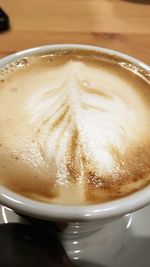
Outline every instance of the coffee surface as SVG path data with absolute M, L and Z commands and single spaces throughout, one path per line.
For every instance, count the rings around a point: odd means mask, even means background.
M 68 52 L 55 52 L 51 54 L 39 55 L 21 59 L 5 67 L 0 73 L 0 183 L 20 194 L 36 200 L 53 203 L 70 204 L 93 204 L 107 201 L 125 196 L 140 189 L 150 183 L 150 79 L 148 73 L 134 65 L 121 59 L 99 53 L 72 50 Z

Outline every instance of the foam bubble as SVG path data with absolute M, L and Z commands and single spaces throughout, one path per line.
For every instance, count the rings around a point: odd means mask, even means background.
M 28 63 L 28 62 L 27 58 L 22 58 L 18 60 L 15 62 L 16 67 L 17 66 L 18 67 L 22 67 L 27 65 Z

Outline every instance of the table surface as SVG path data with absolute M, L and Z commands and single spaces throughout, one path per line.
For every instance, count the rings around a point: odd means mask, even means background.
M 17 51 L 31 47 L 47 44 L 56 43 L 79 43 L 96 45 L 122 51 L 138 58 L 149 64 L 150 64 L 150 0 L 43 0 L 45 1 L 37 0 L 1 0 L 0 5 L 6 11 L 10 18 L 11 25 L 11 29 L 7 32 L 0 34 L 0 58 Z

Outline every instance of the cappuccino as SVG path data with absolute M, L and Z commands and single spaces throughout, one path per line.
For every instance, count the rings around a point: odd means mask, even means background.
M 93 204 L 113 200 L 130 194 L 144 187 L 150 183 L 150 81 L 149 74 L 139 67 L 121 58 L 98 52 L 77 50 L 70 50 L 48 54 L 39 54 L 18 60 L 8 65 L 0 71 L 0 183 L 12 190 L 24 196 L 40 201 L 51 203 L 76 205 Z

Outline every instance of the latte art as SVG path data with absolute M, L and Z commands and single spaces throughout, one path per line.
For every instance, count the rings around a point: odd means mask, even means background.
M 8 71 L 1 80 L 0 89 L 0 123 L 1 127 L 0 140 L 0 181 L 11 189 L 26 196 L 43 201 L 54 203 L 75 204 L 99 203 L 127 195 L 141 188 L 150 182 L 150 148 L 149 127 L 150 110 L 149 106 L 150 96 L 148 75 L 142 77 L 141 70 L 136 69 L 136 74 L 122 66 L 121 61 L 97 57 L 84 56 L 76 54 L 68 55 L 50 55 L 31 57 L 27 59 L 25 66 L 13 67 L 13 72 Z

